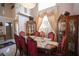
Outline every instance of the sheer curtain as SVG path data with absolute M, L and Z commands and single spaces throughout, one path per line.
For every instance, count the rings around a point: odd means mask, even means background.
M 44 15 L 45 15 L 45 12 L 39 12 L 38 16 L 36 18 L 37 30 L 38 31 L 42 23 Z
M 51 26 L 52 30 L 53 33 L 56 34 L 56 22 L 54 14 L 50 15 L 48 15 L 48 20 Z
M 36 19 L 37 26 L 37 30 L 39 30 L 43 20 L 44 16 L 47 15 L 48 21 L 52 30 L 52 31 L 56 36 L 57 30 L 57 16 L 58 12 L 57 14 L 57 8 L 56 7 L 53 9 L 49 9 L 42 11 L 41 10 L 41 15 L 39 12 L 39 15 Z
M 46 33 L 46 37 L 48 37 L 48 33 L 53 31 L 52 30 L 52 29 L 48 20 L 48 18 L 46 14 L 43 18 L 42 23 L 39 29 L 39 31 L 42 31 Z
M 38 31 L 42 23 L 43 16 L 41 17 L 42 16 L 37 16 L 36 20 L 37 30 Z

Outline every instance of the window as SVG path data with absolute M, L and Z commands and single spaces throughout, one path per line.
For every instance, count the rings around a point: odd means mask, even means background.
M 42 23 L 39 29 L 39 32 L 42 31 L 46 33 L 46 37 L 48 34 L 48 33 L 52 31 L 52 29 L 48 20 L 47 16 L 44 16 Z
M 24 12 L 27 13 L 27 8 L 24 8 Z

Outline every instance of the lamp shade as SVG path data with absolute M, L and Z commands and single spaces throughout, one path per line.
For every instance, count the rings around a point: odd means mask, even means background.
M 30 9 L 34 8 L 36 4 L 34 3 L 22 3 L 21 5 L 26 8 Z

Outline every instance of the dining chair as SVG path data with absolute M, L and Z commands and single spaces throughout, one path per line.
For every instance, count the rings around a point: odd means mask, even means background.
M 25 36 L 25 32 L 23 31 L 22 30 L 19 34 L 19 36 L 25 37 L 23 36 Z
M 48 38 L 52 39 L 50 40 L 53 41 L 54 41 L 54 38 L 55 36 L 53 32 L 49 32 L 48 34 Z
M 57 47 L 57 51 L 56 51 L 55 55 L 62 56 L 66 55 L 66 37 L 67 39 L 66 35 L 64 36 L 63 36 L 61 41 Z
M 33 56 L 37 56 L 37 45 L 36 40 L 35 42 L 32 38 L 28 37 L 27 40 L 28 53 L 28 55 Z
M 16 49 L 15 56 L 17 54 L 17 50 L 19 50 L 20 54 L 21 52 L 20 42 L 19 39 L 20 39 L 18 35 L 14 34 L 14 37 L 16 45 Z
M 41 37 L 45 37 L 45 32 L 41 31 L 40 34 Z
M 37 30 L 35 33 L 34 31 L 34 36 L 39 37 L 40 35 L 40 34 Z
M 61 51 L 63 55 L 65 55 L 66 49 L 67 43 L 66 45 L 67 39 L 66 41 L 67 37 L 66 35 L 62 37 L 61 47 Z
M 26 54 L 24 55 L 28 55 L 27 50 L 27 45 L 24 37 L 20 36 L 18 37 L 20 37 L 20 41 L 21 51 L 21 55 Z

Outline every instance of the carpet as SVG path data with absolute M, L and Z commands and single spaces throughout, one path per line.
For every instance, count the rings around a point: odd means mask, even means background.
M 9 42 L 8 42 L 0 44 L 0 49 L 3 48 L 4 48 L 11 45 L 15 44 L 15 43 L 11 41 Z

